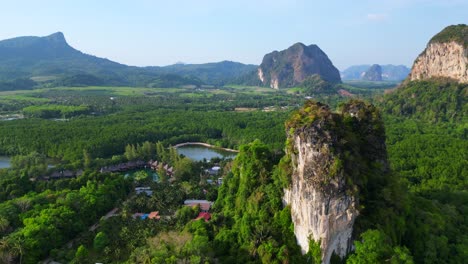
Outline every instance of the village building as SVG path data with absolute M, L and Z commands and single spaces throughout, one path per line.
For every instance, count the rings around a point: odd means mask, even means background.
M 207 222 L 211 219 L 211 214 L 207 212 L 200 212 L 199 215 L 193 220 L 197 220 L 204 219 L 206 223 Z
M 205 200 L 185 200 L 184 203 L 184 205 L 193 207 L 198 206 L 199 206 L 201 211 L 204 212 L 208 212 L 213 204 L 213 202 Z
M 221 167 L 217 166 L 215 166 L 211 168 L 205 170 L 205 172 L 212 176 L 217 175 L 220 173 Z
M 136 194 L 138 195 L 142 193 L 144 193 L 148 196 L 152 196 L 153 192 L 150 187 L 136 187 L 135 190 Z
M 148 216 L 149 219 L 152 219 L 159 220 L 161 216 L 159 215 L 159 211 L 153 211 L 155 212 L 151 212 Z

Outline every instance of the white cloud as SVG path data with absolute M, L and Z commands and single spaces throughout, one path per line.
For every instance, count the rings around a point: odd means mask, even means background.
M 366 18 L 368 19 L 366 20 L 373 21 L 383 21 L 388 19 L 388 15 L 387 14 L 377 13 L 369 13 L 371 14 L 367 14 Z

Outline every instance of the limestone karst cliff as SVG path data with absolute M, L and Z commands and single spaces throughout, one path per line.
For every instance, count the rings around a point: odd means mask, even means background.
M 362 80 L 371 81 L 382 81 L 382 68 L 380 65 L 376 64 L 374 64 L 366 71 L 362 77 Z
M 257 70 L 257 77 L 263 85 L 276 89 L 287 87 L 292 87 L 301 83 L 308 77 L 315 74 L 320 76 L 323 80 L 334 83 L 341 82 L 339 71 L 332 63 L 326 54 L 316 45 L 311 45 L 307 46 L 301 43 L 297 43 L 287 49 L 282 51 L 275 51 L 265 55 L 261 64 Z
M 412 81 L 417 80 L 422 80 L 432 78 L 439 78 L 441 77 L 450 78 L 462 83 L 468 83 L 468 25 L 457 25 L 455 26 L 450 26 L 446 28 L 431 39 L 426 48 L 417 58 L 414 63 L 408 79 Z
M 360 208 L 359 199 L 361 190 L 370 181 L 383 177 L 388 170 L 384 128 L 378 112 L 374 106 L 358 101 L 353 101 L 344 105 L 340 113 L 333 113 L 328 106 L 310 101 L 306 105 L 293 115 L 286 125 L 287 131 L 287 145 L 286 154 L 291 161 L 292 173 L 289 187 L 285 189 L 284 202 L 291 207 L 291 212 L 296 238 L 304 253 L 308 251 L 310 239 L 320 243 L 323 263 L 328 263 L 333 253 L 343 258 L 351 250 L 353 234 L 353 227 L 356 219 L 360 214 Z

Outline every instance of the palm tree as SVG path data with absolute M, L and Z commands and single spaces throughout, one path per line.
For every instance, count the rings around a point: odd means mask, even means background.
M 4 263 L 14 263 L 15 259 L 19 256 L 19 263 L 21 264 L 22 262 L 23 249 L 19 241 L 14 241 L 5 237 L 0 240 L 0 260 Z

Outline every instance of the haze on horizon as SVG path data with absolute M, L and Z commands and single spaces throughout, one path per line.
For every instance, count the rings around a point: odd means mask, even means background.
M 352 65 L 363 64 L 401 64 L 410 66 L 432 36 L 448 25 L 467 23 L 468 0 L 415 0 L 347 1 L 331 0 L 326 2 L 301 0 L 243 0 L 224 2 L 213 0 L 192 1 L 188 0 L 168 1 L 134 0 L 71 1 L 51 0 L 37 1 L 29 0 L 5 1 L 0 12 L 0 23 L 5 26 L 0 29 L 0 40 L 21 36 L 44 36 L 59 31 L 63 32 L 69 44 L 80 51 L 126 64 L 140 66 L 163 66 L 181 61 L 187 63 L 202 63 L 229 60 L 252 64 L 260 64 L 264 54 L 286 48 L 299 41 L 307 45 L 316 44 L 328 55 L 336 67 L 342 70 Z

